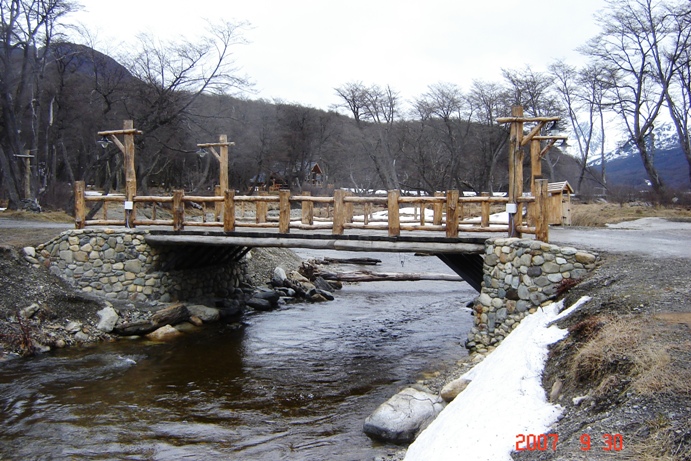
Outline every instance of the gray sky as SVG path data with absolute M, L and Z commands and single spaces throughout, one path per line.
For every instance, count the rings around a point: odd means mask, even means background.
M 545 70 L 547 65 L 558 58 L 579 66 L 584 60 L 575 50 L 599 31 L 592 16 L 605 6 L 605 0 L 475 0 L 347 0 L 120 0 L 113 2 L 98 0 L 81 0 L 85 11 L 69 16 L 71 21 L 83 24 L 98 37 L 100 51 L 115 54 L 139 32 L 149 32 L 163 39 L 192 38 L 205 27 L 205 20 L 248 21 L 252 25 L 243 35 L 250 43 L 236 47 L 235 62 L 254 82 L 257 93 L 247 97 L 273 99 L 325 109 L 339 102 L 333 89 L 349 82 L 360 81 L 366 84 L 389 85 L 405 99 L 410 100 L 426 92 L 428 86 L 440 82 L 454 83 L 467 91 L 473 80 L 502 81 L 501 69 L 523 69 L 527 64 L 537 71 Z

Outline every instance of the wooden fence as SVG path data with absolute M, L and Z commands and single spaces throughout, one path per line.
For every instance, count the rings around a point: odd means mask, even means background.
M 454 190 L 436 194 L 432 197 L 402 196 L 399 191 L 389 191 L 386 197 L 376 196 L 360 197 L 343 190 L 336 190 L 332 197 L 312 196 L 308 194 L 294 195 L 288 190 L 281 190 L 273 195 L 240 196 L 230 189 L 212 196 L 188 196 L 181 190 L 175 190 L 172 196 L 135 196 L 128 205 L 123 196 L 86 196 L 84 181 L 75 184 L 75 224 L 78 229 L 87 226 L 168 226 L 177 231 L 189 226 L 218 227 L 229 233 L 239 228 L 256 228 L 277 229 L 280 234 L 288 234 L 293 229 L 307 230 L 330 229 L 332 235 L 342 235 L 348 229 L 387 231 L 388 236 L 400 236 L 401 232 L 416 231 L 443 233 L 448 238 L 457 238 L 460 232 L 482 232 L 505 233 L 511 237 L 523 234 L 535 234 L 537 240 L 548 242 L 547 203 L 547 180 L 536 180 L 536 195 L 517 198 L 518 217 L 513 226 L 490 224 L 491 205 L 506 205 L 510 200 L 505 197 L 492 197 L 487 194 L 475 197 L 464 197 Z M 125 204 L 124 217 L 116 219 L 108 219 L 108 203 Z M 100 219 L 87 220 L 87 204 L 103 202 Z M 201 210 L 201 219 L 194 219 L 185 209 L 191 206 Z M 402 216 L 401 207 L 416 209 L 413 216 Z M 137 216 L 138 208 L 147 210 L 148 217 Z M 465 219 L 468 214 L 474 215 L 476 219 Z M 211 206 L 214 212 L 207 212 L 207 206 Z M 528 208 L 527 214 L 522 212 L 524 205 Z M 122 214 L 122 207 L 118 205 L 118 213 Z M 356 205 L 360 213 L 355 217 Z M 249 207 L 251 216 L 247 217 Z

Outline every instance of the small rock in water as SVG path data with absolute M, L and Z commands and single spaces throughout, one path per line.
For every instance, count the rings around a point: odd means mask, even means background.
M 183 334 L 179 331 L 173 327 L 169 325 L 164 325 L 166 326 L 161 327 L 154 331 L 146 335 L 146 337 L 152 340 L 166 340 L 174 338 Z

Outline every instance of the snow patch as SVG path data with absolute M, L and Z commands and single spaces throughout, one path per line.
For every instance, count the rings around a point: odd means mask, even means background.
M 553 303 L 526 317 L 516 329 L 483 361 L 462 377 L 472 381 L 465 390 L 447 406 L 432 424 L 420 434 L 415 442 L 411 444 L 405 457 L 405 461 L 447 460 L 482 461 L 512 461 L 510 454 L 515 448 L 518 434 L 543 434 L 558 420 L 563 410 L 562 406 L 548 403 L 541 381 L 549 345 L 562 339 L 567 335 L 567 331 L 554 326 L 553 322 L 567 316 L 588 301 L 590 297 L 583 297 L 576 304 L 559 314 L 564 302 Z

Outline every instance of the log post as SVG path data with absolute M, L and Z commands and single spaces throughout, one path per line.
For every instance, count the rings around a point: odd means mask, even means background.
M 422 202 L 420 203 L 419 204 L 420 214 L 419 218 L 420 218 L 419 222 L 421 226 L 425 226 L 426 216 L 425 217 L 426 209 L 426 204 Z
M 314 203 L 311 201 L 307 201 L 303 200 L 301 203 L 301 207 L 302 215 L 301 220 L 302 224 L 309 225 L 314 225 Z M 302 196 L 311 196 L 311 192 L 307 191 L 308 192 L 302 192 Z
M 86 221 L 85 216 L 86 216 L 85 197 L 85 181 L 76 181 L 74 190 L 75 198 L 75 229 L 84 229 Z
M 266 223 L 267 219 L 268 207 L 268 203 L 264 201 L 256 201 L 256 214 L 255 219 L 257 224 Z M 262 196 L 268 196 L 268 192 L 262 191 L 257 195 Z
M 395 237 L 400 235 L 400 217 L 399 204 L 400 190 L 389 190 L 388 193 L 387 207 L 388 221 L 388 236 Z
M 364 205 L 364 212 L 363 221 L 365 226 L 369 224 L 369 218 L 370 220 L 372 206 L 371 202 L 366 202 Z
M 459 219 L 458 208 L 459 190 L 449 190 L 446 195 L 446 237 L 450 238 L 454 238 L 458 237 L 458 227 Z
M 549 224 L 548 201 L 548 180 L 542 179 L 535 180 L 535 186 L 536 190 L 534 211 L 535 215 L 536 233 L 536 239 L 548 243 L 549 241 Z
M 224 232 L 231 232 L 235 231 L 235 190 L 224 190 L 224 199 L 223 206 L 224 210 L 223 214 Z
M 344 198 L 346 194 L 346 190 L 339 189 L 334 191 L 333 223 L 333 227 L 332 232 L 335 235 L 342 235 L 344 231 L 344 226 L 346 218 L 346 211 L 345 207 Z
M 291 214 L 290 197 L 290 193 L 291 193 L 289 189 L 279 189 L 279 233 L 286 234 L 290 232 L 290 222 Z
M 441 225 L 443 218 L 443 207 L 444 205 L 442 201 L 433 203 L 433 225 Z M 444 192 L 435 192 L 434 195 L 436 197 L 444 197 Z
M 173 190 L 173 230 L 178 231 L 183 230 L 184 226 L 184 204 L 183 200 L 184 192 L 183 190 Z
M 522 174 L 522 165 L 523 157 L 522 150 L 523 126 L 525 124 L 521 121 L 512 121 L 510 125 L 509 156 L 509 164 L 508 191 L 509 205 L 517 207 L 515 212 L 509 212 L 509 237 L 521 237 L 521 232 L 516 228 L 521 225 L 522 217 L 520 213 L 523 209 L 517 204 L 517 200 L 522 194 L 522 185 L 523 181 Z M 523 117 L 523 110 L 522 106 L 512 106 L 511 116 L 519 119 Z
M 486 228 L 490 226 L 490 202 L 491 201 L 487 200 L 482 202 L 481 207 L 482 207 L 481 220 L 481 227 Z M 482 192 L 481 196 L 489 198 L 491 194 L 488 192 Z
M 537 197 L 537 190 L 536 181 L 542 178 L 541 151 L 540 139 L 533 139 L 530 143 L 531 169 L 531 182 L 530 180 L 531 194 L 533 197 Z M 534 225 L 539 217 L 535 204 L 533 204 L 528 206 L 528 215 L 529 225 Z
M 346 212 L 346 221 L 347 223 L 351 223 L 353 222 L 354 212 L 354 203 L 352 202 L 345 202 Z M 349 191 L 348 190 L 345 196 L 350 197 L 354 196 L 353 192 Z
M 220 222 L 223 215 L 224 206 L 224 202 L 215 202 L 214 211 L 214 218 L 215 222 Z M 214 189 L 214 197 L 225 197 L 224 190 L 220 185 L 216 185 Z

